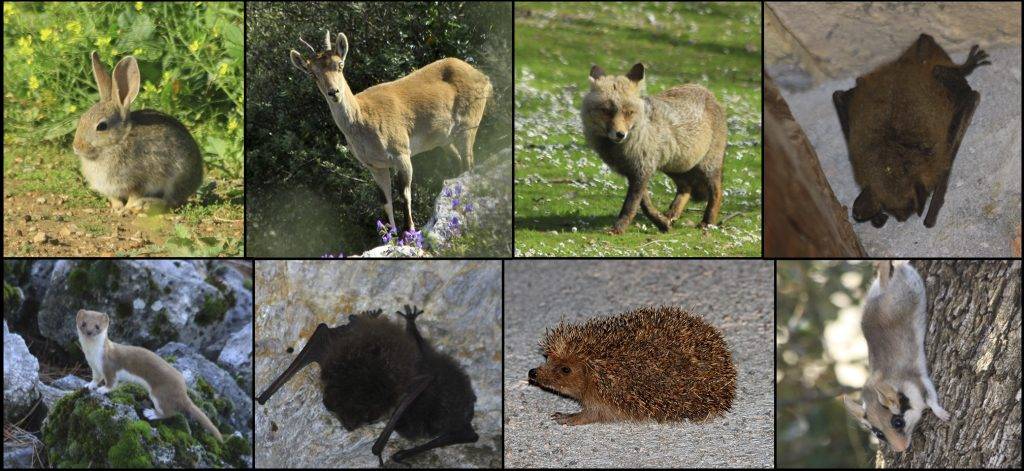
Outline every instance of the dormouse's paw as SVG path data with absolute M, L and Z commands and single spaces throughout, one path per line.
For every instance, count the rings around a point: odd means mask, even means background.
M 936 417 L 943 421 L 949 421 L 951 416 L 946 410 L 941 407 L 932 408 L 932 412 L 936 415 Z
M 96 390 L 97 393 L 100 394 L 105 394 L 109 393 L 110 389 L 110 388 L 104 386 L 97 389 Z
M 143 415 L 149 420 L 156 420 L 160 418 L 158 413 L 153 409 L 148 409 L 148 408 L 143 410 Z

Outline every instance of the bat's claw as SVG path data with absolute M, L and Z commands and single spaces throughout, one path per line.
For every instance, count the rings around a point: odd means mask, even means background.
M 404 311 L 396 311 L 396 313 L 406 319 L 411 321 L 416 319 L 420 315 L 424 313 L 424 311 L 420 310 L 415 306 L 404 305 Z

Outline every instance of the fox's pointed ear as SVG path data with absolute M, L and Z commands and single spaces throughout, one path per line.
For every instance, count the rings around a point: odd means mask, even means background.
M 597 79 L 605 75 L 605 71 L 600 67 L 594 64 L 590 71 L 589 79 L 591 83 L 595 83 Z
M 636 63 L 627 74 L 626 77 L 630 80 L 635 83 L 641 82 L 645 77 L 645 66 L 641 63 Z
M 846 395 L 840 397 L 836 399 L 841 399 L 848 413 L 856 419 L 860 420 L 864 418 L 865 414 L 864 407 L 858 402 Z

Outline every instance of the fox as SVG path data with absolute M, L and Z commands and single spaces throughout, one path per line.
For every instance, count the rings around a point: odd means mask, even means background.
M 727 140 L 725 111 L 711 91 L 701 85 L 689 84 L 674 87 L 654 96 L 645 96 L 645 65 L 637 62 L 625 76 L 606 75 L 603 69 L 595 64 L 591 69 L 589 77 L 590 87 L 582 102 L 581 117 L 586 142 L 610 169 L 627 178 L 628 190 L 621 210 L 609 233 L 616 235 L 623 234 L 633 220 L 639 207 L 661 232 L 668 232 L 689 201 L 707 201 L 700 227 L 716 224 L 723 197 L 722 184 L 722 169 Z M 661 171 L 670 177 L 676 185 L 676 194 L 667 212 L 663 214 L 653 204 L 646 188 L 655 171 Z
M 860 403 L 845 395 L 841 398 L 848 412 L 859 424 L 897 452 L 904 452 L 910 447 L 912 434 L 927 407 L 942 421 L 949 421 L 950 415 L 939 403 L 938 395 L 928 372 L 924 348 L 924 338 L 927 328 L 926 298 L 924 284 L 918 272 L 905 260 L 882 260 L 875 262 L 877 276 L 870 286 L 863 310 L 861 326 L 868 345 L 869 363 L 869 376 L 862 391 L 862 399 Z

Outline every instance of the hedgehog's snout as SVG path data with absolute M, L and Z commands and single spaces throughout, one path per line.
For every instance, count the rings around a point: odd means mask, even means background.
M 536 379 L 537 374 L 537 370 L 535 367 L 534 369 L 530 369 L 528 373 L 528 377 L 531 379 Z

